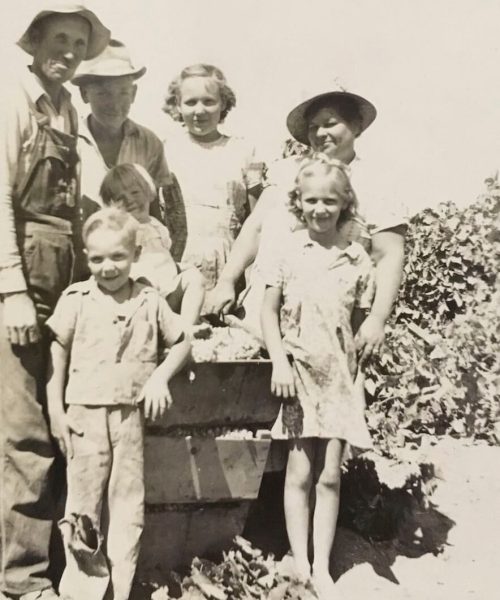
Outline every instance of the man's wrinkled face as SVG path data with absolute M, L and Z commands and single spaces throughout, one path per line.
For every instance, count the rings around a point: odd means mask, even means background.
M 86 56 L 91 28 L 89 22 L 81 16 L 74 14 L 64 15 L 60 13 L 44 18 L 35 29 L 32 35 L 33 57 L 33 71 L 45 82 L 51 84 L 62 84 L 71 79 L 77 67 Z

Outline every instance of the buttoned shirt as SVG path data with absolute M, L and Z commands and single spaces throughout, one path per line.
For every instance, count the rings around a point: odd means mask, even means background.
M 60 108 L 57 110 L 38 77 L 27 68 L 16 88 L 12 90 L 3 107 L 0 116 L 0 294 L 27 290 L 26 283 L 22 268 L 22 262 L 17 241 L 13 200 L 15 193 L 17 173 L 26 171 L 32 157 L 38 126 L 35 116 L 30 108 L 31 102 L 38 111 L 48 117 L 51 127 L 66 133 L 76 133 L 76 113 L 71 103 L 71 95 L 63 86 L 61 89 Z
M 101 292 L 95 281 L 92 277 L 87 281 L 76 283 L 67 288 L 61 297 L 52 316 L 47 322 L 56 339 L 70 354 L 70 359 L 65 399 L 67 404 L 90 405 L 136 405 L 144 385 L 161 360 L 162 348 L 169 348 L 178 341 L 182 334 L 180 317 L 172 312 L 167 303 L 153 287 L 137 282 L 132 283 L 130 300 L 120 304 L 110 302 L 110 298 Z
M 166 161 L 162 142 L 151 130 L 127 118 L 123 126 L 124 136 L 115 165 L 127 163 L 137 163 L 144 167 L 151 176 L 158 188 L 170 182 L 170 176 Z M 102 181 L 108 171 L 113 165 L 107 165 L 89 129 L 89 115 L 81 121 L 79 129 L 79 141 L 78 146 L 81 162 L 81 194 L 102 207 L 102 201 L 100 197 L 100 189 Z

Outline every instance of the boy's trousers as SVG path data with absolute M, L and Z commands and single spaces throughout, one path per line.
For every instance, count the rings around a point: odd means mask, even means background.
M 81 430 L 82 435 L 72 435 L 73 457 L 68 460 L 68 496 L 65 514 L 68 521 L 75 520 L 71 515 L 88 516 L 103 540 L 102 547 L 95 555 L 95 569 L 87 570 L 87 559 L 79 562 L 78 553 L 72 552 L 71 534 L 63 529 L 67 559 L 67 566 L 61 581 L 60 594 L 73 600 L 102 600 L 128 600 L 136 568 L 144 519 L 144 501 L 143 418 L 141 408 L 123 405 L 111 406 L 90 406 L 70 405 L 67 413 Z

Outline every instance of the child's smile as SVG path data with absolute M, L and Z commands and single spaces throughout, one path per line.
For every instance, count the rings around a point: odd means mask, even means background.
M 339 194 L 335 190 L 330 177 L 317 175 L 306 179 L 302 182 L 301 197 L 300 201 L 304 219 L 310 232 L 315 235 L 326 236 L 335 235 L 337 230 L 337 223 L 343 207 L 343 201 Z
M 119 293 L 128 282 L 130 272 L 132 264 L 137 258 L 137 248 L 126 241 L 122 233 L 118 231 L 111 231 L 107 229 L 99 229 L 89 235 L 86 242 L 88 262 L 89 268 L 101 290 L 112 295 Z

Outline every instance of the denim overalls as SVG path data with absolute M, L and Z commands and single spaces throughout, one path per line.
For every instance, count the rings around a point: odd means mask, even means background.
M 44 333 L 41 343 L 15 347 L 9 343 L 5 328 L 0 324 L 0 403 L 2 414 L 0 460 L 0 590 L 10 594 L 22 594 L 50 587 L 51 583 L 47 576 L 49 560 L 49 544 L 53 520 L 52 470 L 54 451 L 45 416 L 45 400 L 47 337 Z M 72 109 L 72 136 L 51 128 L 49 120 L 28 98 L 29 106 L 37 125 L 28 161 L 19 160 L 19 172 L 13 188 L 12 200 L 19 246 L 28 293 L 34 302 L 41 327 L 53 310 L 61 292 L 72 281 L 75 261 L 75 229 L 78 236 L 77 188 L 76 117 Z M 0 322 L 3 308 L 0 304 Z

